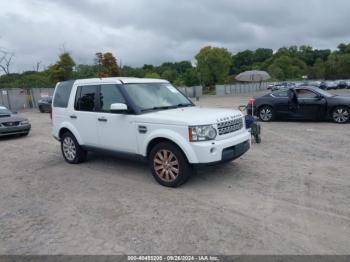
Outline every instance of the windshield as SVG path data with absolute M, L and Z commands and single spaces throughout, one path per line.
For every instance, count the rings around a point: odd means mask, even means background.
M 125 89 L 136 105 L 143 111 L 161 109 L 173 108 L 185 106 L 192 106 L 191 101 L 169 83 L 146 83 L 144 84 L 126 84 Z
M 0 108 L 0 115 L 11 115 L 11 113 L 8 109 L 4 108 Z
M 325 97 L 330 97 L 334 96 L 334 95 L 326 91 L 319 88 L 314 88 L 314 90 L 318 92 L 320 94 Z

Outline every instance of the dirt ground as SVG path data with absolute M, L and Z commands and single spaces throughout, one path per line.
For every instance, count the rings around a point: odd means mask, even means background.
M 253 144 L 250 151 L 242 157 L 226 165 L 201 169 L 182 187 L 175 189 L 165 188 L 156 183 L 145 164 L 90 153 L 87 162 L 79 165 L 69 165 L 62 159 L 59 143 L 52 138 L 49 116 L 35 112 L 22 113 L 29 118 L 33 127 L 29 137 L 0 139 L 0 254 L 350 254 L 350 124 L 339 125 L 328 122 L 284 122 L 262 123 L 262 144 Z M 204 97 L 197 103 L 201 106 L 234 107 L 246 103 L 251 94 L 238 97 Z M 341 92 L 350 95 L 350 90 Z

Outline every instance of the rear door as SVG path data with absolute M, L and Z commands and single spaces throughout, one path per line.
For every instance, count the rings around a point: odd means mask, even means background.
M 98 98 L 98 93 L 99 85 L 82 85 L 77 87 L 77 88 L 74 106 L 74 111 L 70 114 L 71 122 L 80 135 L 83 145 L 92 146 L 98 146 L 97 118 L 96 116 L 97 112 Z
M 285 119 L 289 118 L 289 101 L 288 97 L 287 90 L 280 90 L 282 91 L 277 91 L 272 93 L 271 95 L 274 99 L 274 107 L 277 118 L 281 119 Z

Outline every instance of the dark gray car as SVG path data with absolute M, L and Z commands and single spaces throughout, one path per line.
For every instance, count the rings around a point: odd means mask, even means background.
M 38 107 L 40 112 L 42 113 L 46 112 L 50 112 L 51 110 L 52 100 L 52 96 L 48 96 L 46 97 L 42 97 L 38 102 Z
M 0 106 L 0 137 L 14 135 L 24 135 L 24 136 L 29 134 L 31 127 L 30 123 L 29 122 L 26 118 L 18 116 L 14 114 L 9 110 L 6 107 Z

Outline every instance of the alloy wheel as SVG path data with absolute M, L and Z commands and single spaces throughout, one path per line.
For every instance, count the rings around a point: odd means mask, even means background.
M 338 109 L 334 110 L 333 114 L 333 118 L 335 122 L 340 123 L 344 123 L 348 121 L 349 117 L 349 111 L 344 108 L 336 108 Z
M 63 152 L 65 156 L 69 161 L 73 161 L 75 159 L 76 155 L 76 147 L 74 142 L 72 138 L 70 137 L 65 137 L 63 141 Z
M 154 169 L 157 176 L 162 180 L 166 182 L 170 182 L 174 181 L 178 177 L 180 168 L 178 159 L 177 158 L 172 152 L 168 150 L 162 149 L 157 152 L 154 157 L 153 162 Z
M 270 121 L 272 117 L 272 112 L 270 108 L 265 107 L 260 110 L 260 114 L 259 114 L 261 119 L 264 121 Z

